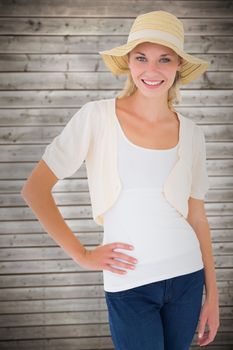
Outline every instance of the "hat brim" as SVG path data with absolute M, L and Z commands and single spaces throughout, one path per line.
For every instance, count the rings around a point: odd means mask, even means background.
M 210 63 L 187 53 L 178 48 L 174 45 L 163 40 L 148 38 L 138 39 L 120 46 L 114 48 L 109 50 L 99 52 L 107 67 L 114 75 L 121 75 L 129 73 L 127 54 L 135 47 L 142 42 L 146 42 L 157 43 L 168 47 L 175 51 L 179 56 L 183 58 L 183 62 L 181 67 L 180 74 L 181 83 L 185 84 L 189 83 L 197 78 L 207 70 L 210 64 Z

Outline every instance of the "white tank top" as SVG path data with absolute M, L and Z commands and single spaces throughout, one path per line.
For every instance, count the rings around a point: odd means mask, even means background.
M 193 272 L 203 268 L 203 263 L 199 241 L 192 227 L 188 222 L 174 207 L 170 205 L 163 193 L 163 185 L 168 175 L 178 158 L 177 151 L 179 144 L 172 148 L 163 150 L 144 148 L 133 143 L 127 138 L 122 129 L 118 119 L 117 121 L 118 172 L 122 183 L 122 189 L 115 203 L 104 215 L 104 223 L 103 244 L 118 242 L 128 243 L 134 245 L 134 250 L 115 249 L 115 251 L 121 252 L 139 259 L 134 270 L 122 268 L 128 272 L 123 275 L 103 269 L 104 290 L 113 292 L 124 290 L 145 284 Z

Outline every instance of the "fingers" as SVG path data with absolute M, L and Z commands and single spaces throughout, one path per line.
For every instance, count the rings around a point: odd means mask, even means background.
M 208 332 L 204 332 L 201 336 L 200 338 L 198 335 L 198 344 L 201 346 L 206 345 L 208 342 L 209 336 L 209 332 L 207 331 Z
M 133 263 L 137 263 L 139 261 L 135 258 L 130 256 L 123 253 L 118 252 L 120 253 L 113 252 L 111 255 L 112 257 L 117 258 L 123 259 L 132 263 L 133 265 Z
M 211 311 L 209 304 L 205 302 L 203 306 L 201 311 L 199 324 L 198 331 L 198 343 L 201 347 L 202 346 L 206 345 L 213 341 L 216 335 L 219 324 L 218 318 L 215 314 L 215 312 Z M 207 324 L 207 331 L 205 331 L 205 327 Z
M 104 269 L 110 271 L 114 273 L 120 274 L 123 275 L 121 274 L 126 274 L 127 272 L 127 271 L 115 268 L 114 268 L 110 265 L 108 266 Z
M 112 272 L 120 274 L 124 274 L 128 272 L 122 269 L 115 268 L 111 265 L 114 265 L 128 269 L 132 269 L 131 270 L 135 269 L 135 265 L 138 261 L 135 258 L 123 253 L 114 251 L 114 249 L 120 248 L 130 250 L 134 249 L 134 247 L 128 244 L 119 242 L 115 242 L 108 245 L 110 249 L 110 254 L 109 259 L 105 262 L 108 264 L 106 269 Z
M 132 245 L 124 243 L 118 242 L 113 242 L 115 243 L 110 243 L 109 245 L 112 249 L 123 248 L 121 249 L 133 250 L 134 248 Z
M 198 338 L 202 338 L 204 334 L 205 330 L 205 325 L 207 320 L 205 318 L 205 321 L 203 317 L 200 322 L 198 334 Z
M 218 327 L 216 327 L 212 325 L 213 326 L 208 326 L 209 330 L 205 331 L 204 329 L 202 332 L 199 330 L 198 335 L 198 343 L 201 347 L 202 346 L 206 345 L 213 341 L 216 335 Z
M 111 258 L 106 261 L 109 264 L 114 265 L 128 269 L 132 269 L 131 270 L 135 269 L 135 265 L 133 264 L 129 264 L 123 261 L 115 260 L 117 259 L 111 259 Z
M 204 332 L 204 333 L 200 339 L 199 337 L 198 344 L 201 346 L 207 345 L 208 344 L 214 340 L 216 333 L 215 331 L 208 331 Z

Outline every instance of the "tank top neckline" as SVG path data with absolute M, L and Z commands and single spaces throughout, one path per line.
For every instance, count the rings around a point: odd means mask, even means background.
M 114 101 L 113 107 L 114 113 L 114 117 L 118 126 L 118 128 L 123 136 L 127 143 L 136 148 L 144 151 L 153 152 L 166 152 L 173 151 L 177 149 L 180 143 L 180 124 L 179 127 L 179 138 L 178 142 L 174 147 L 166 149 L 160 149 L 148 148 L 140 146 L 136 144 L 129 140 L 127 136 L 125 134 L 121 126 L 116 113 L 116 98 L 113 98 L 113 103 Z M 178 116 L 178 112 L 176 112 L 177 114 Z M 178 117 L 179 119 L 179 116 Z M 179 120 L 180 122 L 180 119 Z M 180 123 L 181 125 L 181 122 Z

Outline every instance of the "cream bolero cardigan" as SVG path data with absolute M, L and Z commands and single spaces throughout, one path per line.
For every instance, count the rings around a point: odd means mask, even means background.
M 117 168 L 116 119 L 115 98 L 110 98 L 87 102 L 76 112 L 63 129 L 59 135 L 55 137 L 52 141 L 46 148 L 42 158 L 53 172 L 59 180 L 68 177 L 75 173 L 85 160 L 93 217 L 95 222 L 99 225 L 104 225 L 104 219 L 103 215 L 115 202 L 120 192 L 122 186 Z M 164 195 L 171 205 L 175 207 L 180 214 L 187 218 L 188 214 L 188 200 L 190 196 L 194 198 L 204 200 L 209 186 L 209 181 L 206 166 L 206 150 L 204 133 L 200 126 L 193 121 L 176 112 L 180 122 L 179 134 L 178 159 L 168 176 L 165 182 L 163 190 Z

